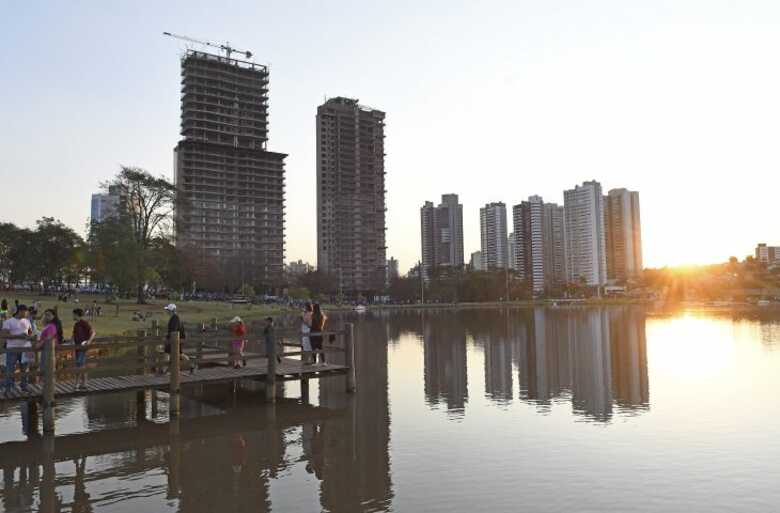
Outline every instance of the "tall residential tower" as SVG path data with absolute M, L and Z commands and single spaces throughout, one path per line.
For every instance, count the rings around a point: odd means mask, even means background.
M 502 269 L 508 267 L 508 256 L 507 243 L 508 241 L 506 208 L 503 202 L 487 204 L 480 209 L 481 251 L 482 270 Z
M 268 68 L 256 63 L 190 50 L 181 59 L 181 140 L 175 150 L 175 182 L 178 188 L 176 214 L 177 245 L 186 248 L 186 253 L 191 257 L 198 285 L 212 289 L 236 288 L 244 283 L 260 286 L 276 286 L 283 275 L 284 257 L 284 154 L 267 151 L 268 131 Z
M 431 270 L 436 267 L 459 269 L 463 267 L 464 263 L 462 206 L 458 201 L 457 194 L 444 194 L 440 205 L 435 208 L 432 202 L 426 202 L 421 209 L 421 250 L 424 276 L 427 281 L 430 277 Z
M 372 294 L 383 290 L 386 276 L 385 212 L 384 125 L 385 113 L 359 104 L 357 99 L 338 97 L 329 99 L 317 109 L 317 268 L 335 277 L 341 291 L 348 294 Z
M 569 282 L 593 287 L 605 285 L 607 280 L 606 269 L 606 254 L 603 199 L 601 184 L 595 181 L 590 181 L 577 186 L 573 189 L 564 191 L 566 258 L 567 277 Z
M 605 230 L 607 257 L 607 279 L 623 282 L 638 277 L 643 268 L 642 257 L 641 223 L 640 216 L 639 193 L 625 189 L 612 189 L 604 198 Z

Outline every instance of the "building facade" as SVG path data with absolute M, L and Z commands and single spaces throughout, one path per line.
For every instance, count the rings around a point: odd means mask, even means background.
M 482 259 L 482 251 L 471 252 L 469 265 L 472 271 L 480 271 L 484 270 Z
M 387 261 L 387 265 L 386 267 L 387 271 L 386 278 L 386 285 L 388 285 L 392 282 L 400 277 L 399 264 L 398 260 L 391 256 Z
M 755 257 L 756 261 L 762 264 L 771 266 L 780 265 L 780 246 L 769 246 L 765 243 L 759 243 L 756 248 L 755 253 Z
M 255 63 L 189 50 L 181 60 L 181 134 L 183 138 L 174 150 L 175 182 L 177 187 L 176 216 L 177 246 L 185 247 L 193 262 L 193 267 L 199 286 L 218 289 L 235 288 L 244 283 L 267 287 L 277 286 L 282 282 L 284 263 L 284 230 L 285 154 L 267 151 L 268 131 L 268 69 Z
M 507 242 L 508 254 L 508 261 L 509 269 L 518 272 L 517 264 L 517 260 L 516 251 L 517 240 L 514 232 L 509 234 Z
M 601 185 L 595 181 L 590 181 L 577 186 L 573 189 L 564 191 L 564 196 L 566 264 L 567 278 L 569 282 L 593 287 L 604 286 L 607 280 L 606 245 L 605 237 L 603 195 Z
M 386 274 L 385 215 L 384 112 L 360 105 L 356 99 L 339 97 L 328 99 L 317 111 L 317 268 L 335 277 L 342 292 L 350 295 L 375 293 L 383 290 Z
M 462 206 L 458 201 L 457 194 L 444 194 L 441 203 L 437 208 L 429 201 L 425 203 L 421 209 L 421 251 L 424 276 L 426 280 L 430 279 L 431 271 L 437 267 L 460 269 L 464 266 L 463 225 Z
M 481 257 L 483 270 L 502 269 L 506 268 L 508 264 L 508 260 L 507 241 L 508 241 L 506 208 L 504 202 L 497 202 L 488 204 L 480 210 L 481 244 Z
M 545 284 L 550 290 L 560 290 L 567 282 L 565 256 L 565 232 L 564 207 L 553 203 L 544 203 L 544 226 L 543 231 Z
M 607 256 L 607 279 L 622 283 L 638 277 L 643 269 L 642 256 L 641 221 L 640 216 L 639 193 L 625 189 L 613 189 L 604 197 L 605 235 L 605 240 Z
M 91 222 L 100 223 L 119 214 L 120 210 L 120 206 L 123 202 L 119 187 L 113 186 L 109 186 L 108 191 L 104 193 L 96 193 L 91 195 Z
M 515 264 L 519 277 L 527 281 L 534 293 L 538 294 L 545 291 L 545 271 L 544 236 L 544 202 L 540 196 L 532 196 L 527 200 L 513 207 L 513 220 L 515 239 Z

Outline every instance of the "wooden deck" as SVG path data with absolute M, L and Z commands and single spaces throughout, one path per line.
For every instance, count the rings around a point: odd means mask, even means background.
M 55 386 L 57 398 L 83 396 L 101 393 L 112 393 L 150 389 L 167 390 L 171 384 L 169 374 L 155 375 L 136 375 L 105 377 L 95 377 L 88 380 L 86 389 L 76 390 L 76 380 L 57 381 Z M 267 360 L 251 360 L 249 366 L 236 369 L 226 366 L 203 368 L 192 374 L 185 370 L 181 371 L 181 386 L 189 385 L 228 382 L 247 379 L 252 380 L 264 380 L 268 373 Z M 304 365 L 298 359 L 284 358 L 276 369 L 277 381 L 309 378 L 314 379 L 339 374 L 346 374 L 348 366 L 334 364 Z M 18 385 L 14 388 L 0 392 L 0 401 L 36 400 L 42 398 L 43 384 L 30 384 L 26 392 L 21 390 Z

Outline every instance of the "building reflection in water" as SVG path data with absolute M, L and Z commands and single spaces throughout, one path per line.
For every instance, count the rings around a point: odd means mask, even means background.
M 424 376 L 424 387 L 426 402 L 431 406 L 443 404 L 448 412 L 455 415 L 463 415 L 468 398 L 466 331 L 458 316 L 451 312 L 430 316 L 423 316 Z
M 441 311 L 423 318 L 416 332 L 422 335 L 424 350 L 424 375 L 426 400 L 430 405 L 445 404 L 450 411 L 463 412 L 468 396 L 466 336 L 471 336 L 476 347 L 484 353 L 485 396 L 497 405 L 508 405 L 513 399 L 513 374 L 516 367 L 520 400 L 535 404 L 542 413 L 549 411 L 554 402 L 571 401 L 574 413 L 596 421 L 609 421 L 617 408 L 623 413 L 640 412 L 649 407 L 649 393 L 644 311 L 631 307 L 613 308 L 537 308 L 533 309 Z M 413 324 L 408 324 L 409 331 L 415 331 Z
M 549 405 L 556 400 L 571 400 L 574 412 L 597 421 L 609 421 L 616 406 L 629 411 L 640 411 L 649 407 L 649 393 L 645 329 L 645 314 L 639 309 L 627 308 L 549 309 L 535 308 L 532 313 L 515 318 L 514 336 L 520 388 L 520 398 L 539 405 L 541 411 L 549 410 Z

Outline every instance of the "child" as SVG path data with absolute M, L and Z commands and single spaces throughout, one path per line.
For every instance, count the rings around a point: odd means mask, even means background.
M 247 331 L 245 325 L 240 317 L 236 316 L 231 321 L 230 329 L 234 339 L 231 343 L 232 348 L 231 357 L 233 367 L 237 369 L 240 368 L 240 362 L 244 352 L 246 342 L 245 338 Z M 242 365 L 246 366 L 246 360 L 244 360 Z

